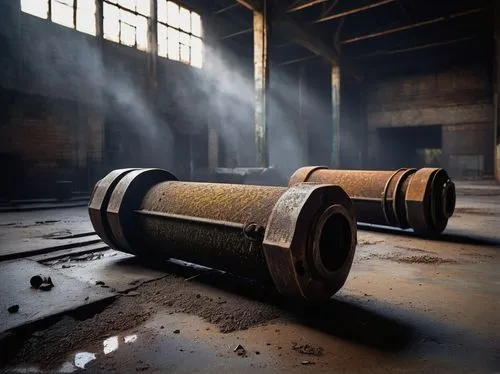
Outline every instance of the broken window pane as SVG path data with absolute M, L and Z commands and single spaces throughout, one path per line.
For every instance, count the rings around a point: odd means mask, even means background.
M 202 40 L 199 38 L 192 36 L 191 39 L 191 65 L 195 67 L 200 68 L 202 67 L 203 53 L 203 49 Z
M 134 0 L 119 0 L 118 3 L 118 5 L 122 6 L 124 8 L 134 11 L 136 11 L 136 1 Z M 142 0 L 144 2 L 149 0 Z
M 137 1 L 136 10 L 138 13 L 148 17 L 150 16 L 150 1 L 148 0 L 135 0 Z
M 168 25 L 175 28 L 179 28 L 179 6 L 176 4 L 168 0 L 167 5 L 167 21 Z
M 96 35 L 96 30 L 95 7 L 95 0 L 77 0 L 77 11 L 76 30 L 92 35 Z
M 92 35 L 96 36 L 96 31 L 95 12 L 84 9 L 77 9 L 77 20 L 76 30 Z
M 190 52 L 191 38 L 189 34 L 181 32 L 179 36 L 180 46 L 180 59 L 182 62 L 189 63 L 190 61 Z
M 140 16 L 136 16 L 136 24 L 137 26 L 136 31 L 137 35 L 136 33 L 137 48 L 141 50 L 147 51 L 148 49 L 148 34 L 147 36 L 148 29 L 148 25 L 147 18 L 145 17 Z
M 119 24 L 119 9 L 115 6 L 105 3 L 103 5 L 103 33 L 104 38 L 115 42 L 119 42 L 119 33 L 120 29 Z
M 166 58 L 168 53 L 167 50 L 167 29 L 166 25 L 158 24 L 158 55 Z
M 190 11 L 186 9 L 181 7 L 180 10 L 179 17 L 180 29 L 184 31 L 189 32 L 191 31 L 191 22 Z
M 73 9 L 73 0 L 52 0 L 51 7 L 51 19 L 53 22 L 64 26 L 74 28 Z
M 21 0 L 21 10 L 26 13 L 28 13 L 35 16 L 46 19 L 48 18 L 48 0 L 43 1 L 39 0 Z
M 191 12 L 191 33 L 196 36 L 201 37 L 202 28 L 201 25 L 201 19 L 200 15 L 194 12 Z
M 163 23 L 167 23 L 167 1 L 165 0 L 158 0 L 157 7 L 157 13 L 158 21 Z
M 121 43 L 128 46 L 135 46 L 136 44 L 136 29 L 134 26 L 127 23 L 121 20 L 120 23 L 120 43 Z
M 179 54 L 180 54 L 179 35 L 179 31 L 170 27 L 169 27 L 167 31 L 168 51 L 168 58 L 174 60 L 178 61 L 180 57 Z

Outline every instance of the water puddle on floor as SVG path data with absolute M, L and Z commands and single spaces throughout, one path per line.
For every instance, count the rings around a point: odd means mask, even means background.
M 34 366 L 30 366 L 28 365 L 11 368 L 9 370 L 16 373 L 71 373 L 81 369 L 87 369 L 91 367 L 93 362 L 97 360 L 104 355 L 106 355 L 118 350 L 121 344 L 129 345 L 135 342 L 139 339 L 137 334 L 131 334 L 133 335 L 117 336 L 113 336 L 106 339 L 102 342 L 102 351 L 92 352 L 81 351 L 71 356 L 69 360 L 63 363 L 56 371 L 50 370 L 42 370 Z
M 108 338 L 103 341 L 102 353 L 106 355 L 118 350 L 121 344 L 130 344 L 136 342 L 138 338 L 136 334 L 121 336 L 113 336 Z M 75 369 L 84 369 L 88 367 L 91 362 L 97 360 L 101 353 L 101 352 L 96 353 L 86 352 L 79 352 L 74 355 L 73 361 L 73 365 Z M 62 372 L 63 367 L 67 369 L 69 362 L 66 362 L 61 368 L 59 372 Z

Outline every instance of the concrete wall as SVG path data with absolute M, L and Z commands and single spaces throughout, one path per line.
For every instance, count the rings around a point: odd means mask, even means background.
M 492 80 L 491 73 L 483 67 L 455 70 L 434 74 L 394 78 L 382 81 L 372 81 L 366 88 L 366 118 L 368 135 L 369 158 L 373 160 L 377 159 L 384 142 L 377 134 L 377 129 L 391 127 L 407 127 L 437 125 L 442 126 L 442 166 L 448 168 L 455 177 L 485 177 L 493 175 L 493 119 Z

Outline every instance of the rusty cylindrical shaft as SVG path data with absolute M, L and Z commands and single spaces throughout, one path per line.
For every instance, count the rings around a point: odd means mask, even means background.
M 290 178 L 289 186 L 304 182 L 335 184 L 343 188 L 353 201 L 357 220 L 361 222 L 393 226 L 405 229 L 410 227 L 417 231 L 429 234 L 442 233 L 454 211 L 456 198 L 454 184 L 444 169 L 434 168 L 410 169 L 401 169 L 394 171 L 334 170 L 319 166 L 299 168 Z
M 160 169 L 120 169 L 110 173 L 96 184 L 89 205 L 89 213 L 93 226 L 101 238 L 113 248 L 137 255 L 174 258 L 273 283 L 279 292 L 288 297 L 311 300 L 324 300 L 330 298 L 344 284 L 351 267 L 357 239 L 353 206 L 347 194 L 339 186 L 314 184 L 299 184 L 291 188 L 209 183 L 179 182 L 172 174 Z

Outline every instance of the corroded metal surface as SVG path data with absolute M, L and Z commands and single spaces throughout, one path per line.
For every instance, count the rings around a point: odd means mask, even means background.
M 319 166 L 299 168 L 290 178 L 289 186 L 304 182 L 323 183 L 335 184 L 343 188 L 349 195 L 354 203 L 357 219 L 362 222 L 394 226 L 405 229 L 410 227 L 417 231 L 433 234 L 442 232 L 446 227 L 448 219 L 452 216 L 455 205 L 455 189 L 453 184 L 444 169 L 435 168 L 411 169 L 401 169 L 393 171 L 334 170 Z
M 281 187 L 185 182 L 176 181 L 173 175 L 161 169 L 130 169 L 117 183 L 97 185 L 96 189 L 109 188 L 105 193 L 110 196 L 107 206 L 90 203 L 101 208 L 101 215 L 91 214 L 92 223 L 96 226 L 105 227 L 102 237 L 112 237 L 111 244 L 114 248 L 137 255 L 175 258 L 223 270 L 262 281 L 271 281 L 281 293 L 287 296 L 311 300 L 327 299 L 342 286 L 350 270 L 356 244 L 356 228 L 352 204 L 347 194 L 338 186 L 304 183 L 289 189 Z M 102 224 L 103 216 L 107 224 Z

